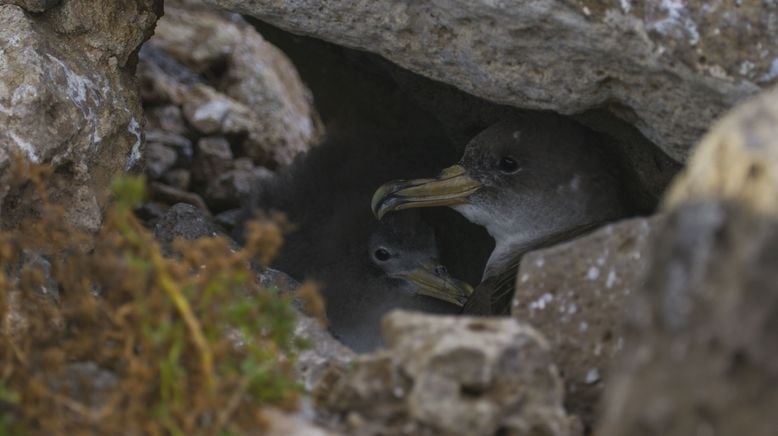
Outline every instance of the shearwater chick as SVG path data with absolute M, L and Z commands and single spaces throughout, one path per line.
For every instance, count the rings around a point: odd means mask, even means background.
M 390 174 L 402 174 L 405 160 L 400 158 L 402 142 L 396 145 L 391 139 L 354 140 L 340 138 L 320 145 L 260 189 L 255 198 L 254 209 L 283 211 L 297 228 L 286 236 L 280 258 L 272 265 L 299 280 L 311 279 L 321 283 L 331 332 L 354 351 L 369 351 L 381 344 L 380 324 L 382 316 L 391 309 L 400 308 L 439 313 L 458 313 L 473 290 L 469 285 L 451 277 L 439 262 L 433 229 L 421 219 L 418 211 L 406 211 L 381 222 L 374 220 L 369 205 L 372 192 Z M 423 150 L 419 144 L 416 150 Z
M 518 263 L 523 253 L 573 237 L 603 223 L 626 215 L 619 182 L 594 144 L 596 136 L 578 124 L 561 116 L 544 114 L 500 122 L 488 128 L 469 142 L 459 163 L 443 170 L 436 178 L 392 181 L 385 184 L 375 192 L 372 203 L 374 214 L 380 219 L 389 212 L 419 207 L 450 206 L 475 224 L 482 225 L 495 240 L 495 247 L 486 265 L 481 282 L 463 312 L 475 314 L 507 314 L 514 291 Z
M 326 302 L 327 314 L 332 332 L 344 343 L 356 351 L 369 351 L 382 344 L 380 322 L 384 314 L 394 309 L 408 309 L 434 313 L 458 313 L 472 291 L 468 285 L 450 277 L 444 267 L 439 263 L 433 230 L 421 220 L 419 215 L 407 210 L 371 229 L 365 246 L 345 240 L 343 250 L 329 255 L 330 263 L 309 271 L 309 276 L 324 284 L 322 292 Z

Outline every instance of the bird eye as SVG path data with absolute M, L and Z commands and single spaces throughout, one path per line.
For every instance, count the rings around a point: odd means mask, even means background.
M 504 173 L 508 173 L 508 174 L 516 172 L 519 168 L 518 162 L 513 158 L 509 156 L 503 156 L 500 160 L 498 165 L 500 170 Z
M 374 253 L 374 257 L 379 261 L 388 261 L 391 256 L 389 252 L 386 249 L 382 248 L 378 248 Z

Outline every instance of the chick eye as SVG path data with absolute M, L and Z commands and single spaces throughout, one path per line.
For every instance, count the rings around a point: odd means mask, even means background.
M 391 256 L 389 252 L 385 249 L 383 248 L 379 248 L 374 252 L 374 256 L 378 261 L 382 261 L 383 262 L 388 260 Z
M 514 173 L 519 169 L 519 165 L 517 161 L 513 158 L 509 156 L 503 156 L 499 161 L 498 165 L 500 170 L 504 173 Z

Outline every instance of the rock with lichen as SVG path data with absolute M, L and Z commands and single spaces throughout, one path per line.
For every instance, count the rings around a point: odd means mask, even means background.
M 513 317 L 536 328 L 548 338 L 554 360 L 558 366 L 565 382 L 566 392 L 565 404 L 570 412 L 578 415 L 590 426 L 595 419 L 595 408 L 608 381 L 610 364 L 623 348 L 622 318 L 628 296 L 644 285 L 651 236 L 662 221 L 660 216 L 648 218 L 636 218 L 608 225 L 589 234 L 563 244 L 527 253 L 522 259 L 518 274 L 512 310 Z
M 294 33 L 309 35 L 342 45 L 376 53 L 416 73 L 444 82 L 487 100 L 524 108 L 552 110 L 567 114 L 576 114 L 592 108 L 604 108 L 637 128 L 676 160 L 685 160 L 692 145 L 717 117 L 739 100 L 778 80 L 778 6 L 771 2 L 712 2 L 705 0 L 667 1 L 601 0 L 536 0 L 531 2 L 480 0 L 440 0 L 433 2 L 342 0 L 323 2 L 312 0 L 283 0 L 268 2 L 245 0 L 206 0 L 208 4 L 247 14 Z
M 63 0 L 58 2 L 42 1 L 0 2 L 0 123 L 3 127 L 0 131 L 0 225 L 13 228 L 26 219 L 36 202 L 28 191 L 9 192 L 10 164 L 18 156 L 30 162 L 52 164 L 57 170 L 51 178 L 51 186 L 56 186 L 53 198 L 67 207 L 65 218 L 81 229 L 96 233 L 102 221 L 102 210 L 107 205 L 110 182 L 115 176 L 135 165 L 140 160 L 142 141 L 141 126 L 143 118 L 134 77 L 136 50 L 152 33 L 154 24 L 162 12 L 162 2 L 157 0 L 109 0 L 98 2 L 79 0 Z
M 383 326 L 387 342 L 387 349 L 358 357 L 350 367 L 328 373 L 317 386 L 317 404 L 334 426 L 349 434 L 368 435 L 436 435 L 492 435 L 498 432 L 520 435 L 577 435 L 581 430 L 577 420 L 567 415 L 562 407 L 563 385 L 550 355 L 548 343 L 537 330 L 511 319 L 496 319 L 428 315 L 396 310 L 385 317 Z
M 774 435 L 778 424 L 775 408 L 778 398 L 775 382 L 778 377 L 778 322 L 778 260 L 775 249 L 778 245 L 778 88 L 758 96 L 737 108 L 715 125 L 698 146 L 687 168 L 671 189 L 665 200 L 668 221 L 655 233 L 647 283 L 634 294 L 630 302 L 625 330 L 625 348 L 607 390 L 603 416 L 597 435 L 618 436 L 713 434 L 761 436 Z
M 157 27 L 155 35 L 140 51 L 139 71 L 142 96 L 148 119 L 146 138 L 152 145 L 145 157 L 146 173 L 156 182 L 152 191 L 152 200 L 160 204 L 170 204 L 180 201 L 202 206 L 214 213 L 238 209 L 259 180 L 272 175 L 271 171 L 290 164 L 297 155 L 306 151 L 322 137 L 323 129 L 313 105 L 310 92 L 300 79 L 292 63 L 277 48 L 266 41 L 239 16 L 207 8 L 197 1 L 179 0 L 166 3 L 166 14 Z M 176 150 L 175 162 L 169 149 Z
M 154 36 L 144 50 L 158 53 L 145 59 L 152 62 L 159 61 L 164 55 L 184 68 L 176 68 L 177 73 L 188 69 L 188 79 L 182 80 L 172 75 L 175 83 L 171 84 L 147 67 L 143 67 L 148 80 L 158 81 L 161 88 L 167 87 L 167 99 L 180 106 L 188 123 L 202 135 L 232 135 L 235 147 L 241 150 L 256 163 L 272 167 L 288 165 L 296 155 L 307 150 L 321 138 L 322 133 L 310 92 L 301 81 L 294 67 L 282 52 L 266 41 L 248 24 L 238 16 L 221 12 L 190 2 L 173 1 L 166 4 L 166 14 L 160 21 Z

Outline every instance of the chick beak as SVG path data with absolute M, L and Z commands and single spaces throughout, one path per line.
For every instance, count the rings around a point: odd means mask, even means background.
M 391 277 L 400 278 L 409 281 L 418 288 L 417 294 L 441 300 L 462 307 L 473 292 L 473 288 L 465 282 L 451 277 L 442 265 L 435 262 L 422 263 L 416 268 L 412 270 L 394 274 Z

